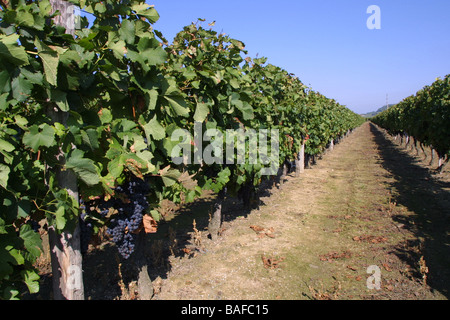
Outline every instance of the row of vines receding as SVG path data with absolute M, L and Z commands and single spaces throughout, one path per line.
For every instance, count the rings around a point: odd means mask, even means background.
M 414 138 L 415 143 L 419 142 L 422 146 L 427 146 L 435 150 L 439 158 L 439 165 L 438 170 L 441 171 L 450 158 L 450 75 L 446 75 L 443 79 L 438 79 L 430 85 L 426 86 L 415 94 L 404 99 L 396 105 L 384 111 L 370 120 L 387 130 L 391 135 L 398 135 L 407 139 L 410 137 Z

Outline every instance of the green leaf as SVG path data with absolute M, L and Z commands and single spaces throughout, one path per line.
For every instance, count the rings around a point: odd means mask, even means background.
M 38 274 L 33 270 L 24 270 L 21 272 L 25 283 L 27 286 L 30 293 L 35 293 L 39 292 L 39 280 L 40 278 Z
M 89 129 L 80 131 L 82 137 L 83 143 L 87 145 L 91 150 L 94 150 L 99 148 L 98 136 L 97 131 L 96 129 L 91 128 Z
M 129 44 L 133 44 L 135 40 L 135 28 L 134 21 L 130 20 L 122 20 L 122 22 L 119 31 L 120 38 Z
M 0 219 L 0 235 L 5 234 L 7 234 L 7 231 L 5 226 L 5 222 L 1 217 Z
M 143 150 L 136 153 L 137 156 L 141 159 L 146 162 L 147 168 L 147 170 L 151 172 L 155 170 L 155 166 L 151 163 L 151 161 L 154 157 L 152 153 L 151 152 L 147 150 Z
M 22 199 L 16 204 L 18 205 L 18 209 L 17 216 L 20 217 L 25 218 L 29 215 L 31 207 L 30 205 L 30 201 L 27 199 Z
M 66 92 L 59 90 L 54 89 L 50 90 L 50 100 L 56 103 L 56 104 L 59 108 L 61 111 L 65 112 L 69 111 L 70 108 L 67 99 L 67 92 Z
M 57 86 L 57 79 L 59 60 L 58 53 L 54 51 L 41 51 L 43 52 L 38 52 L 38 54 L 41 59 L 42 60 L 45 74 L 45 77 L 49 84 L 56 86 Z
M 117 179 L 122 173 L 124 168 L 125 162 L 126 159 L 124 157 L 120 156 L 118 156 L 111 160 L 107 165 L 108 171 L 114 179 Z
M 156 39 L 151 34 L 147 33 L 145 35 L 141 36 L 137 46 L 138 51 L 143 52 L 147 50 L 148 49 L 152 49 L 160 47 L 160 42 Z
M 53 126 L 55 130 L 56 135 L 60 137 L 64 135 L 65 134 L 67 129 L 66 128 L 64 125 L 58 122 L 54 122 L 53 125 Z
M 17 290 L 11 287 L 7 287 L 3 292 L 3 299 L 6 300 L 20 300 L 19 297 L 20 292 Z
M 148 64 L 153 66 L 162 64 L 166 61 L 168 56 L 166 51 L 161 47 L 156 47 L 158 48 L 154 48 L 148 49 L 142 52 L 140 52 L 140 55 L 146 60 Z
M 15 259 L 10 252 L 11 248 L 9 245 L 9 240 L 10 242 L 11 238 L 7 236 L 3 236 L 1 237 L 0 238 L 0 279 L 4 279 L 7 276 L 11 274 L 14 270 L 12 266 L 17 264 Z
M 100 110 L 98 114 L 101 122 L 103 124 L 110 123 L 113 119 L 113 117 L 111 111 L 108 109 L 104 108 Z
M 25 262 L 25 260 L 23 256 L 19 250 L 14 248 L 13 248 L 9 250 L 9 253 L 14 260 L 14 265 L 23 265 Z
M 12 144 L 2 139 L 0 139 L 0 151 L 4 151 L 9 152 L 13 151 L 15 148 Z
M 187 117 L 189 114 L 189 110 L 183 97 L 181 96 L 171 95 L 173 96 L 164 96 L 164 98 L 168 101 L 170 105 L 176 113 L 178 115 L 183 117 Z
M 159 222 L 161 218 L 161 213 L 160 215 L 159 211 L 154 209 L 155 210 L 151 210 L 150 213 L 150 214 L 155 221 L 158 222 Z
M 105 13 L 107 9 L 105 4 L 102 2 L 100 2 L 95 4 L 94 9 L 97 13 Z
M 18 100 L 16 101 L 22 102 L 28 99 L 30 95 L 33 88 L 33 86 L 32 82 L 25 78 L 23 74 L 19 74 L 18 76 L 14 78 L 11 82 L 11 88 L 13 92 L 13 97 Z
M 154 140 L 160 140 L 164 138 L 166 134 L 164 127 L 160 124 L 156 116 L 156 114 L 147 124 L 143 126 L 147 137 L 148 142 L 150 139 L 149 140 L 150 135 L 152 136 Z
M 132 10 L 136 12 L 136 14 L 144 17 L 148 19 L 150 23 L 154 23 L 158 21 L 159 17 L 158 13 L 154 8 L 149 6 L 150 5 L 143 3 L 139 3 L 141 4 L 136 4 L 131 7 Z
M 239 82 L 235 79 L 231 79 L 229 82 L 230 85 L 235 89 L 239 89 L 240 87 L 240 86 Z
M 24 245 L 27 250 L 32 256 L 32 260 L 34 260 L 41 255 L 42 245 L 42 241 L 38 232 L 36 232 L 32 229 L 30 225 L 26 224 L 24 224 L 20 229 L 20 236 L 24 241 Z
M 56 228 L 59 230 L 63 230 L 66 224 L 67 220 L 65 217 L 65 210 L 64 206 L 59 206 L 54 214 L 55 218 Z
M 7 70 L 4 70 L 0 72 L 0 92 L 9 92 L 11 88 L 10 83 L 11 81 L 9 73 Z
M 219 184 L 225 185 L 229 180 L 230 175 L 231 173 L 229 168 L 228 167 L 219 172 L 219 173 L 217 177 L 216 182 L 221 183 Z
M 244 120 L 250 120 L 254 118 L 254 114 L 252 106 L 247 102 L 245 100 L 242 105 L 242 107 L 238 108 L 242 113 Z
M 148 96 L 149 98 L 149 102 L 148 109 L 150 110 L 154 110 L 156 107 L 158 96 L 158 91 L 154 89 L 147 91 Z
M 242 112 L 242 113 L 244 120 L 249 120 L 254 118 L 253 108 L 252 107 L 248 102 L 240 100 L 240 95 L 237 93 L 233 93 L 229 98 L 229 105 L 235 107 Z
M 50 126 L 46 124 L 42 124 L 41 126 L 34 125 L 30 127 L 28 132 L 25 133 L 22 140 L 24 144 L 32 149 L 32 150 L 37 151 L 41 146 L 50 147 L 55 144 L 55 130 Z
M 136 123 L 132 121 L 127 119 L 123 119 L 120 123 L 121 127 L 121 132 L 124 133 L 129 132 L 131 130 L 136 127 Z
M 203 122 L 206 118 L 210 111 L 209 108 L 208 104 L 204 103 L 200 102 L 202 103 L 197 103 L 197 104 L 194 116 L 194 121 L 201 122 Z
M 173 185 L 177 182 L 181 175 L 181 172 L 175 169 L 170 168 L 170 166 L 168 166 L 163 169 L 160 170 L 159 173 L 162 179 L 165 186 L 168 187 L 172 186 Z
M 9 95 L 9 91 L 8 93 L 4 93 L 0 95 L 0 110 L 4 110 L 3 111 L 7 109 L 9 105 L 8 97 Z
M 9 177 L 10 169 L 9 167 L 3 164 L 0 164 L 0 186 L 1 186 L 5 189 L 7 189 L 7 185 Z
M 15 33 L 7 36 L 3 35 L 0 35 L 0 57 L 17 66 L 25 65 L 29 64 L 28 56 L 23 46 L 19 46 L 18 43 L 19 35 Z
M 118 59 L 122 59 L 124 56 L 126 52 L 125 42 L 122 40 L 118 40 L 120 41 L 110 43 L 109 41 L 108 46 L 113 52 L 114 56 Z
M 21 10 L 20 10 L 16 12 L 17 14 L 17 21 L 20 21 L 19 24 L 20 25 L 31 27 L 34 25 L 34 19 L 33 15 L 29 12 Z
M 99 173 L 99 169 L 93 160 L 87 158 L 83 158 L 84 152 L 78 149 L 74 149 L 71 153 L 70 157 L 66 161 L 65 167 L 74 171 L 79 178 L 89 186 L 95 185 L 100 182 Z

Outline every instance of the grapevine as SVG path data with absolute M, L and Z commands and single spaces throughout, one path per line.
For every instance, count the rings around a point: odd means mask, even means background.
M 441 79 L 437 79 L 432 85 L 426 86 L 415 94 L 404 99 L 396 105 L 382 112 L 371 119 L 375 123 L 384 128 L 390 133 L 394 135 L 411 136 L 424 145 L 429 146 L 436 150 L 440 158 L 447 157 L 447 163 L 450 156 L 450 107 L 449 103 L 450 85 L 450 74 Z M 443 168 L 442 164 L 439 169 Z
M 128 259 L 134 250 L 137 236 L 136 235 L 140 229 L 144 214 L 149 206 L 146 196 L 149 191 L 148 185 L 144 180 L 133 177 L 123 185 L 116 188 L 115 191 L 121 195 L 113 203 L 112 207 L 118 211 L 111 220 L 107 231 L 111 236 L 118 248 L 119 252 L 123 258 Z
M 234 194 L 258 187 L 262 180 L 262 163 L 200 165 L 195 163 L 176 165 L 170 155 L 175 144 L 169 137 L 177 128 L 192 132 L 195 123 L 201 123 L 203 129 L 216 128 L 223 133 L 228 129 L 256 130 L 262 128 L 280 130 L 280 156 L 278 166 L 293 159 L 307 136 L 306 149 L 309 154 L 320 154 L 332 138 L 336 139 L 362 123 L 363 119 L 345 107 L 305 86 L 299 79 L 287 71 L 267 63 L 265 58 L 252 59 L 246 56 L 244 42 L 194 24 L 184 27 L 171 44 L 151 26 L 159 19 L 158 11 L 141 0 L 130 0 L 125 4 L 111 0 L 70 1 L 95 17 L 92 24 L 81 17 L 81 28 L 72 36 L 54 23 L 50 1 L 12 1 L 0 2 L 0 192 L 0 297 L 7 299 L 20 299 L 22 282 L 32 294 L 39 291 L 39 276 L 33 265 L 40 254 L 41 240 L 36 232 L 30 233 L 32 220 L 61 232 L 72 232 L 79 223 L 82 235 L 82 251 L 86 251 L 90 236 L 105 224 L 123 259 L 129 258 L 135 249 L 135 238 L 141 227 L 144 214 L 157 221 L 161 218 L 158 209 L 163 199 L 175 202 L 192 201 L 205 190 Z M 73 172 L 80 195 L 81 201 L 57 184 L 58 172 Z

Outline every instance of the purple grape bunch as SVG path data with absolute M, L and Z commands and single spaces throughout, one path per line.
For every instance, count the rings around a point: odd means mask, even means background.
M 100 215 L 99 218 L 106 219 L 111 207 L 118 211 L 111 218 L 108 225 L 107 232 L 112 238 L 112 240 L 116 245 L 120 254 L 124 259 L 128 259 L 134 251 L 137 237 L 137 231 L 141 225 L 145 211 L 149 206 L 146 196 L 149 192 L 149 186 L 147 182 L 134 176 L 125 181 L 123 184 L 115 188 L 116 197 L 110 199 L 106 201 L 102 198 L 84 203 L 80 198 L 80 204 L 81 214 L 80 218 L 81 234 L 81 248 L 83 253 L 87 252 L 88 245 L 92 234 L 93 228 L 91 217 Z
M 149 206 L 146 196 L 149 192 L 149 186 L 147 182 L 136 177 L 132 177 L 126 181 L 123 185 L 119 186 L 115 189 L 116 193 L 121 194 L 121 197 L 117 197 L 112 200 L 111 203 L 118 212 L 110 221 L 107 232 L 112 238 L 117 247 L 119 252 L 124 259 L 128 259 L 134 251 L 137 236 L 136 232 L 141 225 L 145 211 Z

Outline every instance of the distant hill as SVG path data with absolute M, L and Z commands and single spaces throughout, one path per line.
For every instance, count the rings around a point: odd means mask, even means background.
M 363 117 L 368 118 L 373 117 L 379 113 L 387 109 L 386 105 L 380 108 L 376 111 L 371 112 L 364 114 L 362 114 Z M 389 104 L 388 107 L 391 107 L 395 105 L 396 104 Z

